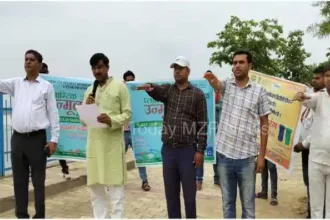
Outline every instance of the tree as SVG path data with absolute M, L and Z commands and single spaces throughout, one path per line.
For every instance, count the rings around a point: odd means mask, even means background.
M 324 38 L 330 36 L 330 1 L 319 1 L 314 3 L 313 2 L 313 7 L 319 7 L 321 12 L 322 20 L 320 23 L 316 23 L 309 26 L 307 30 L 308 32 L 313 33 L 313 35 L 319 38 Z
M 306 83 L 311 80 L 312 74 L 312 70 L 316 65 L 306 65 L 305 63 L 306 59 L 312 55 L 306 51 L 303 47 L 303 40 L 304 32 L 300 30 L 296 30 L 298 31 L 293 31 L 288 34 L 287 40 L 280 50 L 281 58 L 281 71 L 279 75 L 296 82 Z
M 304 34 L 302 31 L 298 30 L 290 32 L 288 36 L 284 38 L 283 33 L 283 27 L 274 19 L 266 19 L 259 22 L 252 20 L 241 21 L 237 16 L 231 16 L 231 20 L 225 25 L 224 30 L 217 34 L 218 39 L 208 43 L 207 47 L 217 50 L 211 54 L 210 63 L 219 65 L 221 68 L 223 64 L 232 64 L 232 56 L 235 51 L 241 49 L 245 49 L 251 52 L 253 56 L 253 69 L 266 74 L 282 77 L 299 82 L 303 82 L 310 78 L 312 66 L 305 65 L 305 59 L 311 56 L 303 47 L 303 42 L 302 38 Z
M 279 46 L 285 44 L 285 39 L 280 37 L 283 33 L 283 29 L 275 19 L 267 19 L 260 22 L 257 22 L 253 20 L 241 21 L 237 16 L 231 16 L 231 20 L 225 25 L 224 30 L 217 34 L 218 39 L 208 43 L 207 47 L 210 48 L 217 49 L 217 51 L 213 52 L 210 61 L 211 64 L 218 64 L 221 68 L 223 64 L 232 64 L 232 56 L 234 52 L 239 49 L 244 49 L 248 50 L 253 54 L 254 60 L 254 69 L 258 71 L 274 75 L 279 72 L 279 60 L 275 58 L 271 59 L 271 56 L 279 56 Z
M 319 66 L 326 67 L 326 66 L 330 66 L 330 58 L 329 56 L 328 60 L 325 61 L 319 64 Z
M 328 48 L 329 52 L 327 54 L 326 52 L 326 57 L 330 59 L 330 48 Z

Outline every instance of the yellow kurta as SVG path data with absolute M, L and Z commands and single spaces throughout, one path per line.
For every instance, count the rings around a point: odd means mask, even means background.
M 111 119 L 111 127 L 105 128 L 88 128 L 87 145 L 86 149 L 87 165 L 87 185 L 101 184 L 121 186 L 126 183 L 127 175 L 127 170 L 125 156 L 123 126 L 130 121 L 132 112 L 131 109 L 130 99 L 128 89 L 124 83 L 111 77 L 103 87 L 98 86 L 96 93 L 95 102 L 101 113 L 106 113 Z M 91 86 L 85 91 L 84 104 L 88 96 L 92 91 L 93 86 Z

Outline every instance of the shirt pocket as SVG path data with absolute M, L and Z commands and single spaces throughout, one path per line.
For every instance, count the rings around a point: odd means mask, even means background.
M 40 91 L 36 91 L 34 94 L 34 96 L 32 102 L 32 103 L 36 105 L 42 105 L 46 104 L 47 96 L 47 91 L 43 90 L 38 90 Z
M 187 97 L 184 99 L 182 99 L 180 103 L 176 103 L 176 104 L 180 110 L 180 107 L 182 111 L 186 114 L 190 116 L 195 116 L 197 108 L 196 110 L 196 104 L 197 104 L 194 98 L 195 97 Z
M 115 93 L 108 93 L 110 92 L 103 94 L 101 101 L 101 105 L 103 105 L 104 106 L 106 110 L 115 110 L 120 109 L 120 98 L 119 94 Z

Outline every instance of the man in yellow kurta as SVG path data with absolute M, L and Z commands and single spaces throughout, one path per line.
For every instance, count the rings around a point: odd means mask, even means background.
M 91 190 L 91 200 L 93 208 L 94 217 L 105 219 L 107 214 L 105 186 L 109 189 L 111 205 L 112 209 L 111 214 L 111 218 L 122 218 L 124 209 L 124 184 L 126 183 L 127 173 L 125 158 L 124 140 L 123 131 L 123 126 L 131 120 L 131 108 L 129 94 L 128 90 L 125 84 L 121 81 L 114 79 L 108 75 L 109 65 L 109 60 L 104 54 L 98 53 L 91 56 L 90 63 L 94 76 L 98 82 L 98 86 L 94 95 L 92 93 L 93 89 L 93 85 L 89 87 L 85 93 L 84 103 L 89 104 L 96 104 L 101 114 L 98 118 L 98 122 L 108 124 L 107 128 L 88 128 L 87 147 L 87 184 Z

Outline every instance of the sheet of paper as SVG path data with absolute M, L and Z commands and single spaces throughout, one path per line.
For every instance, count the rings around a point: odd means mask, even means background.
M 101 128 L 106 128 L 107 126 L 107 125 L 103 123 L 99 123 L 97 120 L 97 118 L 100 114 L 100 112 L 96 105 L 97 104 L 90 104 L 88 105 L 84 104 L 82 105 L 76 106 L 76 108 L 79 114 L 80 120 L 84 122 L 88 127 Z

